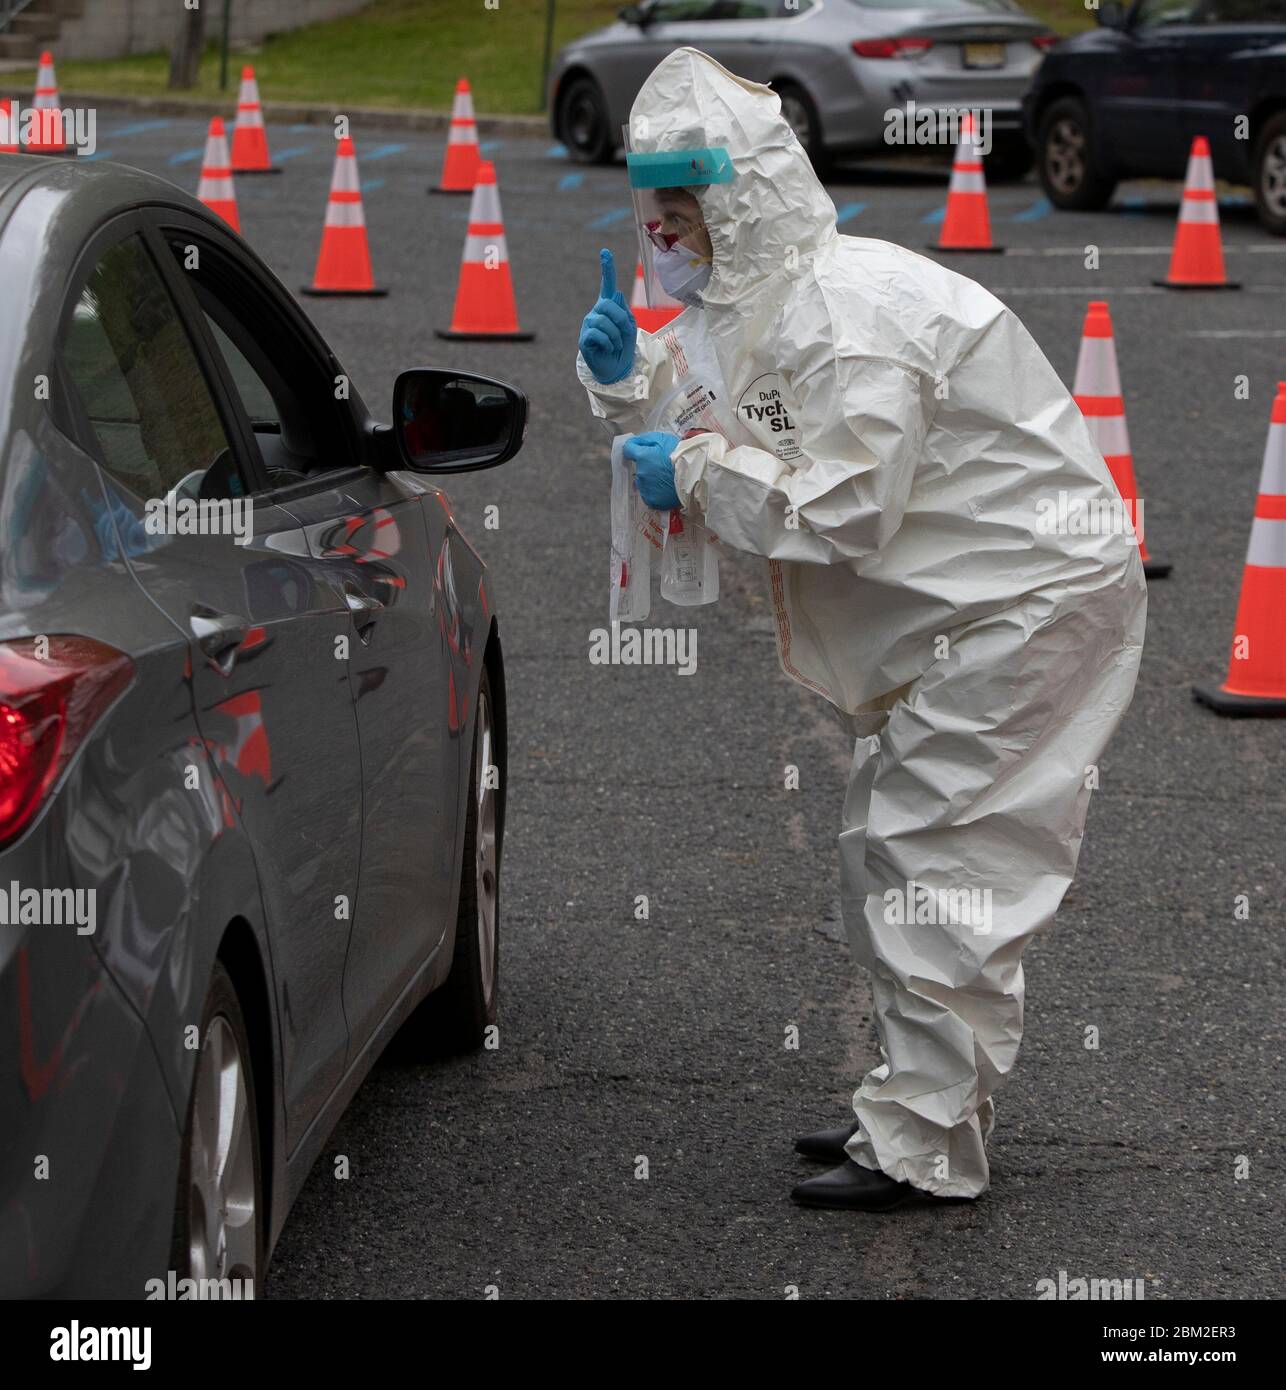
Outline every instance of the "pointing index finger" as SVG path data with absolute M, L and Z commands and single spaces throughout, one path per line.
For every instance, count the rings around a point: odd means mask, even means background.
M 600 252 L 601 280 L 600 298 L 610 300 L 614 298 L 616 291 L 616 280 L 613 253 L 610 249 L 604 248 Z

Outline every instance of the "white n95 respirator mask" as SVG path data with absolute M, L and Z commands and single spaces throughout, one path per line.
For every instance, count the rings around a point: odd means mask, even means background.
M 712 263 L 677 242 L 666 250 L 653 248 L 653 263 L 656 274 L 665 292 L 674 300 L 685 305 L 701 305 L 701 293 L 711 278 L 713 267 Z

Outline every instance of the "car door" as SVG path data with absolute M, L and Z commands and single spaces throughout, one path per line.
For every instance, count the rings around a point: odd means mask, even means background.
M 1254 81 L 1260 53 L 1286 41 L 1286 0 L 1195 0 L 1189 22 L 1176 35 L 1179 92 L 1185 141 L 1202 134 L 1209 140 L 1217 175 L 1228 178 L 1247 178 L 1253 142 L 1238 135 L 1237 118 L 1248 115 L 1259 94 Z
M 293 1144 L 342 1075 L 349 1039 L 340 1000 L 352 918 L 335 905 L 355 898 L 359 863 L 361 782 L 356 717 L 345 663 L 335 656 L 335 639 L 350 626 L 343 595 L 309 553 L 299 521 L 264 496 L 252 438 L 162 242 L 142 216 L 114 224 L 83 257 L 60 347 L 60 368 L 79 428 L 107 475 L 111 516 L 105 518 L 141 587 L 190 641 L 190 676 L 197 732 L 192 746 L 193 795 L 213 777 L 226 829 L 244 828 L 257 865 L 279 1013 L 287 1139 Z
M 1186 23 L 1196 0 L 1137 0 L 1119 41 L 1095 63 L 1101 95 L 1098 110 L 1100 141 L 1115 163 L 1126 170 L 1167 176 L 1183 172 L 1188 146 L 1179 113 L 1179 67 Z
M 356 713 L 361 760 L 362 818 L 360 874 L 343 987 L 352 1059 L 444 936 L 453 893 L 457 837 L 459 739 L 450 725 L 452 688 L 436 567 L 435 528 L 444 530 L 436 490 L 411 474 L 380 472 L 367 461 L 375 455 L 367 416 L 346 375 L 288 296 L 267 276 L 237 272 L 198 229 L 167 229 L 175 264 L 181 265 L 194 244 L 203 267 L 190 281 L 209 331 L 247 414 L 275 504 L 299 521 L 308 557 L 347 609 L 350 639 L 346 667 Z

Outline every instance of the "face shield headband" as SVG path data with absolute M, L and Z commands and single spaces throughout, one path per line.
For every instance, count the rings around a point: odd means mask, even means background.
M 696 227 L 658 195 L 658 190 L 686 189 L 695 193 L 701 187 L 732 182 L 735 172 L 732 161 L 725 147 L 638 153 L 632 151 L 628 126 L 623 131 L 628 173 L 639 239 L 640 261 L 643 267 L 645 294 L 650 308 L 673 301 L 663 293 L 656 273 L 655 256 L 674 257 L 676 249 Z

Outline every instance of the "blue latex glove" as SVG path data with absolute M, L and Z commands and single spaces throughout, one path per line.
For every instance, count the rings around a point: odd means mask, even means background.
M 635 463 L 639 492 L 647 506 L 655 510 L 669 511 L 681 505 L 674 484 L 674 470 L 670 455 L 680 442 L 677 436 L 662 432 L 650 432 L 631 437 L 623 447 L 624 458 Z
M 578 345 L 581 354 L 597 382 L 605 385 L 619 381 L 629 374 L 634 361 L 637 326 L 623 295 L 617 288 L 613 256 L 609 248 L 600 251 L 601 278 L 600 297 L 583 322 Z
M 118 557 L 117 535 L 119 531 L 127 556 L 140 556 L 165 543 L 164 535 L 149 533 L 143 521 L 136 517 L 119 497 L 114 493 L 109 485 L 107 490 L 110 512 L 86 490 L 82 490 L 82 495 L 93 511 L 95 532 L 105 561 L 115 561 Z

